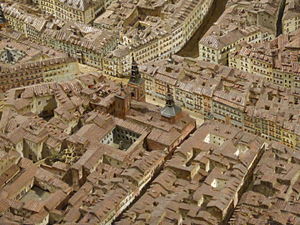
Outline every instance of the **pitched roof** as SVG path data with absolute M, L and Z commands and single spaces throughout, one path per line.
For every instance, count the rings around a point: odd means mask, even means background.
M 71 7 L 78 10 L 85 11 L 91 4 L 90 0 L 58 0 L 62 3 L 66 4 Z

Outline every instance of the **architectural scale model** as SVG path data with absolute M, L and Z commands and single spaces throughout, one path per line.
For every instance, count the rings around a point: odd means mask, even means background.
M 222 225 L 300 225 L 300 0 L 1 0 L 0 5 L 0 225 Z

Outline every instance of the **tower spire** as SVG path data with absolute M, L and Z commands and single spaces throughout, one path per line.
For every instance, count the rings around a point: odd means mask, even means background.
M 173 96 L 170 89 L 169 85 L 167 85 L 167 89 L 166 100 L 166 106 L 171 107 L 175 106 L 175 104 Z
M 132 61 L 131 74 L 128 85 L 131 95 L 132 99 L 138 101 L 145 101 L 145 82 L 141 75 L 139 71 L 138 65 L 133 56 L 132 57 Z
M 2 7 L 1 3 L 0 5 L 0 28 L 4 26 L 5 26 L 6 22 L 6 21 Z
M 170 88 L 168 84 L 167 88 L 166 99 L 165 107 L 162 108 L 161 113 L 162 119 L 168 121 L 172 123 L 176 122 L 176 118 L 180 115 L 182 111 L 180 107 L 176 105 Z
M 138 83 L 140 82 L 141 76 L 139 72 L 138 65 L 133 56 L 132 57 L 132 64 L 131 71 L 130 82 L 133 83 Z

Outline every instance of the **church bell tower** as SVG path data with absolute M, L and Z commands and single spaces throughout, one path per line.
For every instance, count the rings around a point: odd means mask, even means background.
M 145 101 L 145 82 L 140 73 L 138 67 L 137 63 L 133 57 L 132 59 L 132 65 L 130 79 L 128 85 L 129 90 L 131 94 L 131 98 L 137 101 Z
M 0 29 L 1 31 L 4 27 L 5 28 L 7 21 L 5 18 L 3 10 L 1 4 L 0 5 Z
M 125 118 L 128 113 L 130 109 L 131 101 L 131 97 L 127 90 L 126 89 L 121 82 L 120 94 L 119 92 L 115 97 L 115 105 L 114 114 L 115 116 L 120 118 L 125 119 Z

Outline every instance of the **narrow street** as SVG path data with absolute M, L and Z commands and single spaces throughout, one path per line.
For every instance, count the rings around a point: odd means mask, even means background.
M 212 7 L 210 11 L 206 17 L 203 22 L 193 36 L 187 43 L 177 54 L 177 55 L 185 57 L 190 57 L 195 58 L 199 56 L 198 42 L 204 35 L 209 29 L 218 19 L 221 16 L 225 9 L 226 3 L 227 5 L 228 0 L 215 0 Z

